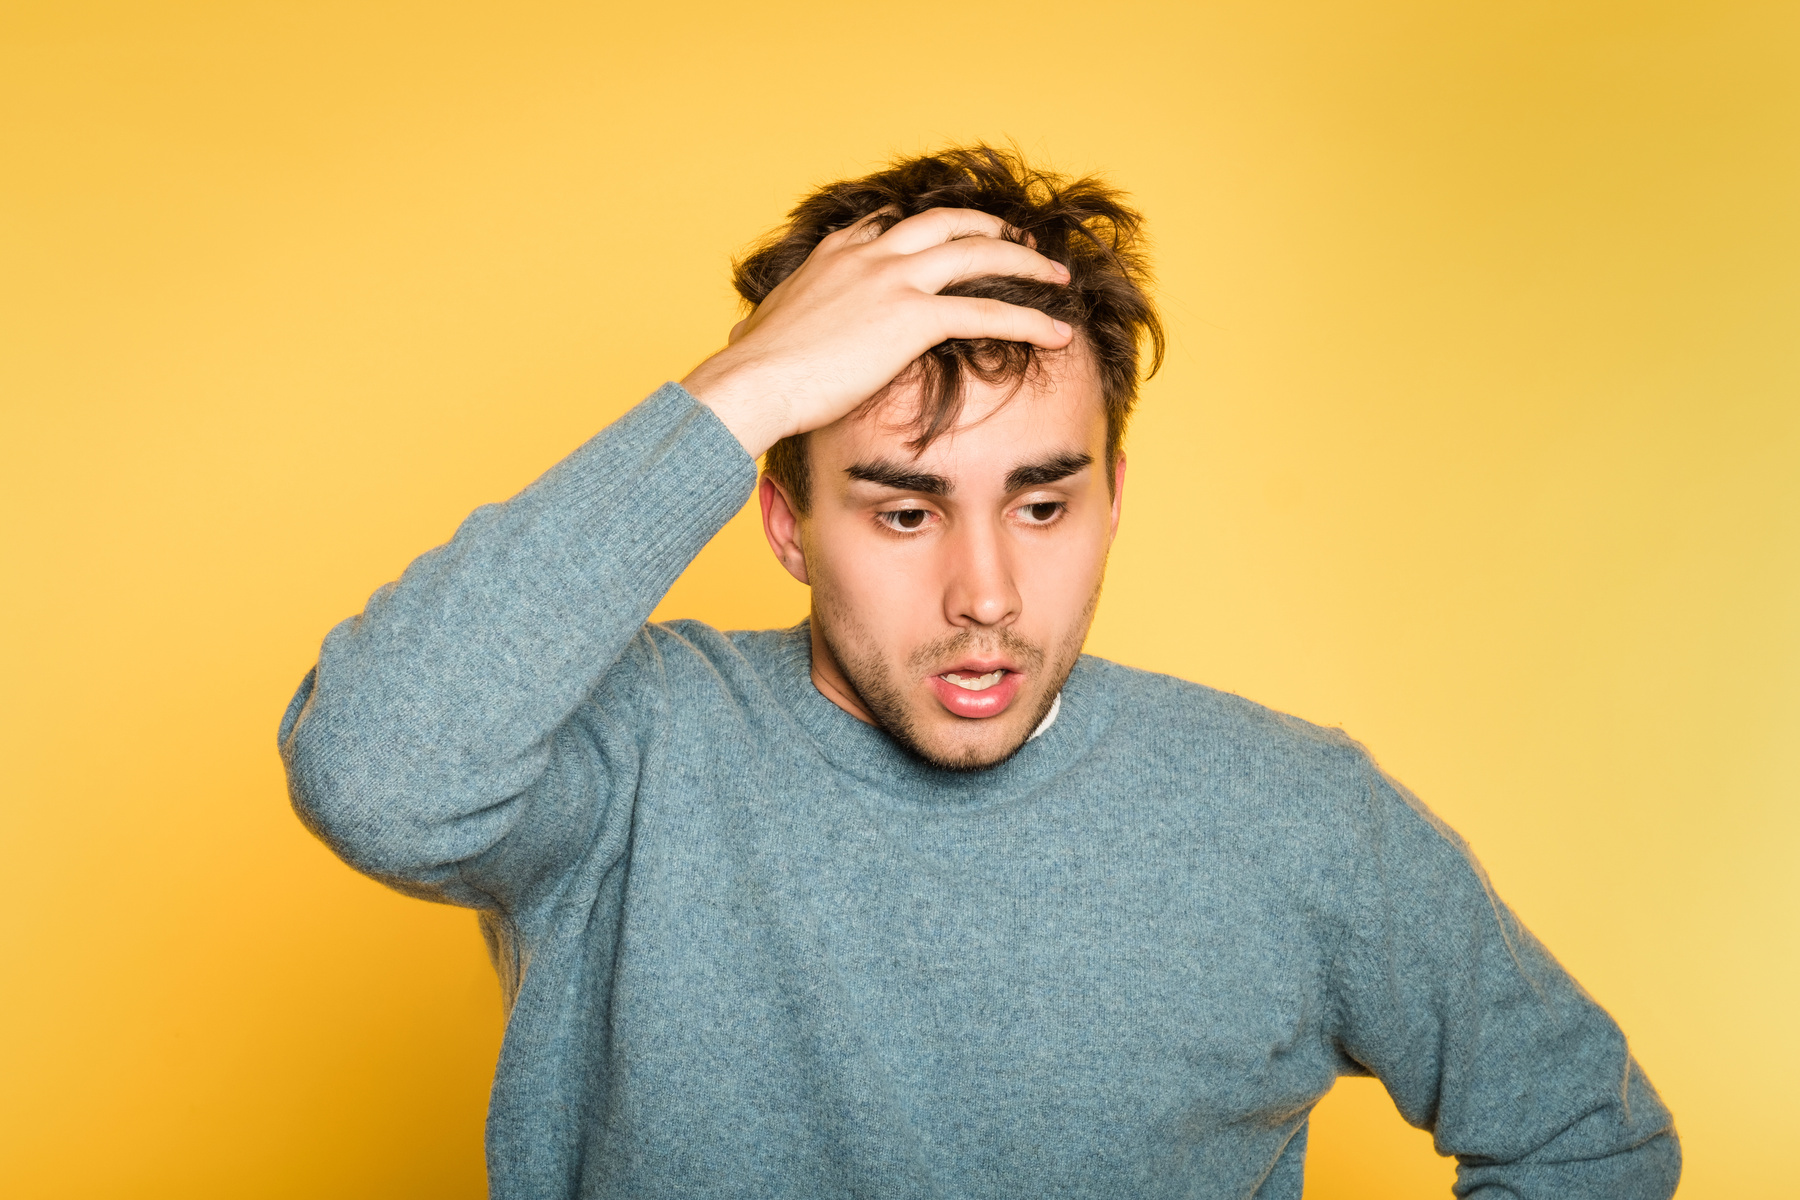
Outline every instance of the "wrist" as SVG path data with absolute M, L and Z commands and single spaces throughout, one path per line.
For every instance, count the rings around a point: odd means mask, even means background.
M 788 415 L 786 402 L 765 379 L 760 379 L 754 363 L 735 361 L 735 357 L 729 348 L 704 361 L 679 382 L 697 401 L 711 410 L 753 458 L 758 458 L 776 441 L 787 434 Z

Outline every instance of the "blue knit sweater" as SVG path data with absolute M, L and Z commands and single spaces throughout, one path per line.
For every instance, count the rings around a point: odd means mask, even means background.
M 1460 1159 L 1458 1193 L 1487 1199 L 1668 1198 L 1680 1167 L 1670 1116 L 1628 1053 L 1623 1034 L 1500 903 L 1463 843 L 1347 738 L 1204 687 L 1083 656 L 1067 682 L 1058 721 L 1001 767 L 958 775 L 923 766 L 811 686 L 807 629 L 724 634 L 699 623 L 645 624 L 652 606 L 753 487 L 755 464 L 711 413 L 671 383 L 505 504 L 484 507 L 332 633 L 281 723 L 280 742 L 299 815 L 351 865 L 407 893 L 477 909 L 505 989 L 508 1017 L 487 1126 L 491 1194 L 499 1200 L 577 1197 L 1299 1198 L 1309 1110 L 1342 1074 L 1378 1074 L 1403 1114 Z

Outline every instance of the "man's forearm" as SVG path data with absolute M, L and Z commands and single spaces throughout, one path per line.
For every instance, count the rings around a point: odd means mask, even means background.
M 353 864 L 384 877 L 406 879 L 503 838 L 510 805 L 545 770 L 551 734 L 592 690 L 687 563 L 741 506 L 755 478 L 755 464 L 714 416 L 672 383 L 660 390 L 508 502 L 479 509 L 465 521 L 451 542 L 424 555 L 327 637 L 317 668 L 282 724 L 281 741 L 294 799 L 304 818 Z
M 1439 1151 L 1459 1157 L 1462 1195 L 1526 1200 L 1668 1200 L 1679 1174 L 1679 1149 L 1670 1115 L 1629 1054 L 1623 1033 L 1501 902 L 1465 844 L 1402 787 L 1370 768 L 1370 815 L 1354 853 L 1361 889 L 1360 930 L 1342 961 L 1346 969 L 1344 1046 L 1351 1056 L 1378 1075 L 1409 1122 L 1432 1129 Z

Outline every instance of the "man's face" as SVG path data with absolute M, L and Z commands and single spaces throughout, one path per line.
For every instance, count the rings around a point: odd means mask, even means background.
M 918 388 L 898 389 L 878 406 L 810 434 L 811 512 L 798 520 L 772 481 L 763 482 L 764 522 L 778 557 L 813 590 L 814 681 L 840 707 L 881 727 L 920 756 L 942 767 L 972 769 L 995 765 L 1014 753 L 1043 719 L 1081 651 L 1093 614 L 1118 516 L 1123 460 L 1111 495 L 1107 483 L 1103 394 L 1084 350 L 1045 358 L 1045 370 L 1017 390 L 971 381 L 959 425 L 915 456 L 906 446 Z

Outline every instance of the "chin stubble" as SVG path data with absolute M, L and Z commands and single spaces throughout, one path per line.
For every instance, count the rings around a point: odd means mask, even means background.
M 980 771 L 1000 765 L 1017 753 L 1045 718 L 1077 660 L 1099 600 L 1100 586 L 1096 586 L 1082 613 L 1053 655 L 1006 629 L 987 634 L 965 629 L 918 649 L 908 658 L 909 677 L 936 663 L 974 652 L 1000 651 L 1021 663 L 1031 677 L 1054 678 L 1054 685 L 1041 690 L 1032 718 L 1019 728 L 1015 739 L 997 756 L 972 747 L 948 755 L 927 745 L 907 704 L 904 686 L 890 671 L 855 622 L 835 607 L 828 613 L 814 612 L 820 635 L 847 680 L 879 726 L 910 755 L 937 768 L 952 771 Z

